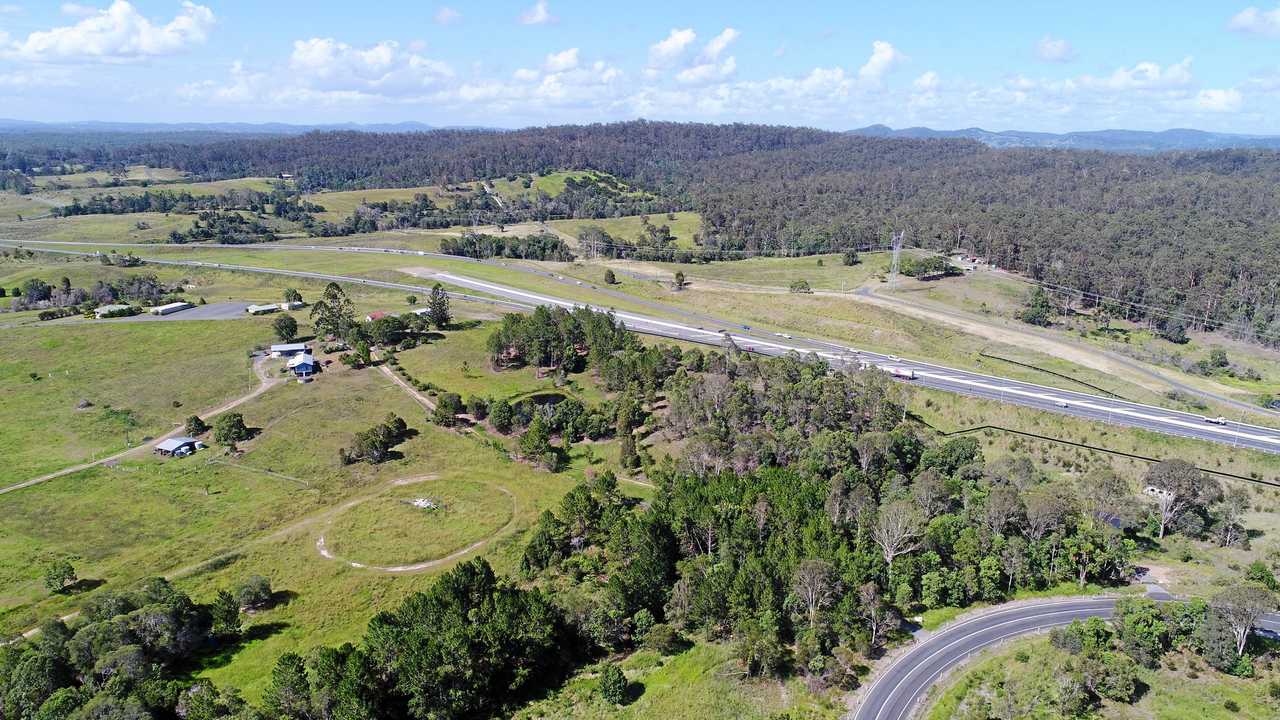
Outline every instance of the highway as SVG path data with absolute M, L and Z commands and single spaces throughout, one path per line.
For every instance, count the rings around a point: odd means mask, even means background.
M 792 352 L 816 355 L 838 367 L 879 367 L 912 384 L 1089 420 L 1272 453 L 1280 453 L 1280 430 L 1230 421 L 1214 422 L 1196 414 L 1025 382 L 844 346 L 817 339 L 757 331 L 748 326 L 689 312 L 677 313 L 687 321 L 666 320 L 601 305 L 590 305 L 594 310 L 609 311 L 636 332 L 714 346 L 726 346 L 730 340 L 743 351 L 776 357 Z M 527 309 L 541 304 L 570 308 L 586 304 L 449 272 L 427 271 L 421 277 L 485 295 L 481 296 L 462 294 L 458 297 L 515 309 Z M 143 258 L 147 263 L 210 268 L 308 278 L 428 293 L 429 286 L 381 281 L 334 274 L 195 261 Z M 456 261 L 466 258 L 418 251 L 326 246 L 274 245 L 273 250 L 298 249 L 397 254 L 445 258 Z M 664 306 L 595 288 L 633 303 L 671 312 Z M 40 249 L 44 252 L 80 255 L 98 254 L 83 251 Z M 510 270 L 561 278 L 552 274 L 509 265 Z M 11 248 L 21 243 L 2 242 Z
M 931 687 L 949 671 L 961 665 L 974 654 L 1012 638 L 1068 624 L 1073 620 L 1094 617 L 1109 618 L 1114 614 L 1115 598 L 1081 598 L 1016 604 L 961 621 L 919 642 L 897 658 L 873 680 L 862 696 L 850 720 L 905 720 L 912 717 Z M 1260 629 L 1273 634 L 1280 631 L 1280 615 L 1273 614 L 1264 617 L 1257 625 Z M 1155 599 L 1171 599 L 1163 591 L 1150 594 Z

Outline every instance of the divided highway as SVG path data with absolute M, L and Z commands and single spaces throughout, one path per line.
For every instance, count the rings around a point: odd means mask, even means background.
M 594 309 L 610 312 L 636 332 L 720 347 L 731 341 L 744 351 L 773 356 L 790 353 L 815 354 L 838 367 L 879 367 L 908 382 L 936 389 L 1097 421 L 1272 453 L 1280 453 L 1280 429 L 1206 418 L 1195 414 L 1029 383 L 844 346 L 820 340 L 752 330 L 749 326 L 682 311 L 688 322 L 676 322 L 593 304 Z M 421 276 L 485 295 L 460 295 L 466 299 L 519 309 L 549 304 L 568 308 L 585 304 L 448 272 L 431 272 Z M 147 263 L 192 266 L 317 279 L 428 293 L 430 287 L 333 274 L 206 262 L 143 258 Z M 445 258 L 456 261 L 463 258 L 421 251 L 329 246 L 273 245 L 272 250 L 296 249 L 397 254 Z M 40 248 L 44 252 L 80 255 L 97 255 L 92 252 Z M 660 307 L 656 304 L 611 293 L 638 304 Z M 7 241 L 1 244 L 16 248 L 21 244 Z

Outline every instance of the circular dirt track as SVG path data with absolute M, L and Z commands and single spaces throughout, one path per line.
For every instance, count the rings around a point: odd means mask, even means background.
M 514 522 L 516 507 L 514 496 L 503 487 L 458 479 L 443 482 L 410 480 L 392 482 L 392 490 L 351 505 L 330 520 L 316 542 L 317 551 L 325 558 L 345 563 L 352 567 L 390 573 L 409 573 L 423 571 L 449 563 L 478 549 L 508 530 Z M 440 506 L 435 509 L 417 507 L 410 503 L 416 499 L 428 499 Z

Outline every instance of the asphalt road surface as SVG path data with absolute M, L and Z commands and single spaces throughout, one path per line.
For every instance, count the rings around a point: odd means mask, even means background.
M 965 395 L 1107 423 L 1271 453 L 1280 453 L 1280 430 L 1224 420 L 1220 422 L 1195 414 L 987 375 L 853 348 L 815 339 L 753 330 L 748 326 L 692 313 L 680 313 L 691 320 L 680 323 L 594 304 L 594 309 L 612 312 L 633 331 L 706 345 L 725 346 L 731 342 L 744 351 L 776 357 L 793 352 L 816 355 L 838 367 L 879 367 L 906 382 Z M 545 304 L 570 308 L 584 304 L 449 272 L 431 272 L 421 276 L 484 295 L 458 294 L 461 298 L 519 309 Z M 205 262 L 142 258 L 148 263 L 202 267 L 326 280 L 426 293 L 430 287 L 332 274 Z M 396 254 L 458 258 L 417 251 L 350 248 L 352 252 L 389 252 Z M 79 251 L 43 249 L 47 252 L 82 255 L 98 254 Z M 332 246 L 270 246 L 315 249 Z
M 1111 618 L 1116 601 L 1112 598 L 1081 598 L 1019 604 L 996 610 L 953 625 L 919 642 L 878 676 L 868 688 L 850 720 L 905 720 L 911 717 L 919 704 L 927 695 L 930 687 L 949 671 L 962 664 L 974 654 L 1008 639 L 1068 624 L 1073 620 L 1091 617 Z M 1280 630 L 1280 615 L 1266 615 L 1257 627 L 1262 631 L 1273 634 Z M 1154 599 L 1172 599 L 1166 593 L 1151 593 Z

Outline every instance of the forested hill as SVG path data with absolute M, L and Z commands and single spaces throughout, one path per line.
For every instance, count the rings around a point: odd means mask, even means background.
M 426 133 L 317 132 L 295 137 L 228 141 L 192 146 L 168 143 L 149 144 L 133 148 L 127 160 L 165 167 L 174 167 L 206 176 L 294 174 L 303 189 L 406 186 L 493 178 L 509 174 L 572 168 L 603 170 L 657 192 L 682 192 L 702 160 L 745 153 L 803 147 L 840 137 L 836 133 L 780 126 L 656 123 L 640 121 L 610 125 L 566 126 L 509 131 L 479 130 L 443 130 Z
M 93 162 L 136 163 L 183 169 L 204 178 L 291 173 L 303 190 L 440 184 L 559 169 L 599 169 L 704 217 L 700 240 L 707 249 L 783 254 L 820 252 L 885 241 L 893 231 L 905 231 L 908 243 L 943 250 L 963 248 L 991 257 L 1000 265 L 1077 289 L 1249 327 L 1245 334 L 1280 335 L 1276 304 L 1280 283 L 1280 151 L 1226 150 L 1137 155 L 1033 148 L 993 148 L 972 140 L 881 138 L 779 126 L 690 124 L 637 121 L 606 125 L 568 126 L 511 131 L 443 130 L 424 133 L 319 132 L 287 137 L 237 138 L 200 143 L 151 142 L 131 147 L 92 147 Z M 4 161 L 17 170 L 38 160 L 36 150 L 11 150 Z

